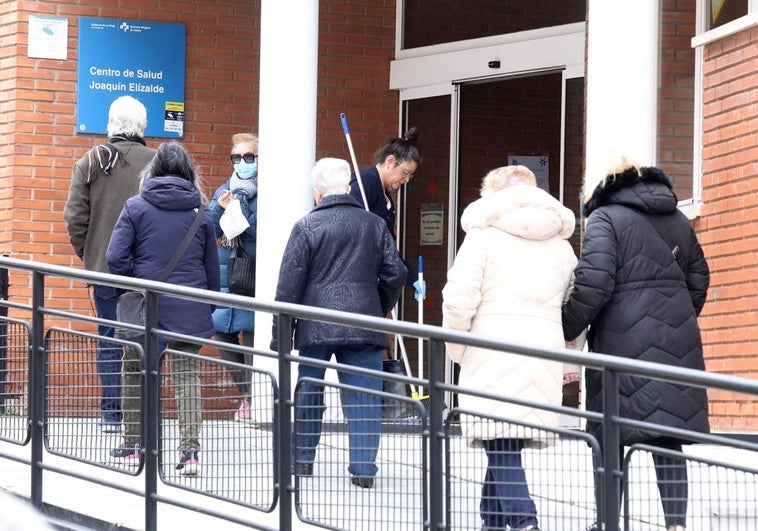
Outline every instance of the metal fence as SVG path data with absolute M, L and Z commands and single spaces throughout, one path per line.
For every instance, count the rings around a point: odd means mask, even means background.
M 92 483 L 92 488 L 117 490 L 145 499 L 141 529 L 157 530 L 159 511 L 164 504 L 258 529 L 290 530 L 303 523 L 334 530 L 482 529 L 480 513 L 486 464 L 483 450 L 467 446 L 460 433 L 460 416 L 485 417 L 481 412 L 461 410 L 444 398 L 468 393 L 604 423 L 606 441 L 617 440 L 619 426 L 631 424 L 658 434 L 685 437 L 694 442 L 683 454 L 643 445 L 631 447 L 622 461 L 617 452 L 602 452 L 595 438 L 577 429 L 548 429 L 503 418 L 486 418 L 520 425 L 547 445 L 520 451 L 542 530 L 578 530 L 603 517 L 609 530 L 663 529 L 663 516 L 651 457 L 667 457 L 686 466 L 689 478 L 687 516 L 689 529 L 758 530 L 756 510 L 758 445 L 744 438 L 694 434 L 619 418 L 617 374 L 628 373 L 753 396 L 758 395 L 758 381 L 565 350 L 544 350 L 435 327 L 277 303 L 0 257 L 0 267 L 10 270 L 14 281 L 30 288 L 32 304 L 14 302 L 12 295 L 0 303 L 14 317 L 0 316 L 0 441 L 29 449 L 30 500 L 36 507 L 43 507 L 46 473 L 55 472 Z M 89 313 L 58 310 L 49 300 L 49 287 L 63 281 L 104 284 L 147 291 L 147 340 L 144 345 L 114 339 L 117 344 L 134 350 L 139 361 L 140 373 L 122 385 L 136 396 L 135 416 L 140 436 L 138 459 L 129 461 L 109 455 L 120 444 L 122 433 L 100 431 L 100 385 L 94 358 L 99 335 L 88 331 L 103 322 Z M 608 397 L 604 414 L 519 401 L 507 394 L 489 395 L 443 382 L 444 341 L 456 342 L 595 368 L 604 371 Z M 429 377 L 422 379 L 300 359 L 291 350 L 291 319 L 304 318 L 357 326 L 426 341 Z M 155 297 L 158 293 L 279 315 L 279 353 L 185 337 L 156 328 Z M 383 410 L 376 483 L 365 489 L 352 484 L 348 472 L 350 444 L 345 417 L 361 422 L 361 413 L 346 415 L 346 408 L 379 403 Z M 201 399 L 194 413 L 202 418 L 200 473 L 186 476 L 176 468 L 180 443 L 178 392 L 186 365 L 195 365 L 200 375 Z M 306 363 L 384 379 L 404 387 L 407 393 L 373 392 L 332 381 L 296 380 L 293 363 Z M 306 436 L 292 420 L 300 415 L 319 420 L 323 427 L 312 471 L 293 473 L 293 447 Z M 243 370 L 253 389 L 251 419 L 236 423 L 233 416 L 241 396 L 229 376 L 230 369 Z M 223 361 L 209 354 L 221 347 L 269 359 L 270 371 Z M 158 336 L 171 341 L 193 341 L 203 346 L 199 356 L 171 349 L 157 352 Z M 160 486 L 230 503 L 234 511 L 189 502 L 182 495 L 168 494 Z M 423 401 L 409 396 L 409 385 L 429 390 Z M 315 387 L 326 396 L 324 403 L 302 398 Z M 260 515 L 276 513 L 276 526 L 263 524 Z M 140 488 L 118 476 L 144 478 Z M 601 504 L 596 505 L 594 484 L 602 485 Z M 103 469 L 116 473 L 116 479 L 97 473 Z M 720 449 L 700 455 L 699 449 Z M 0 458 L 20 459 L 1 452 Z

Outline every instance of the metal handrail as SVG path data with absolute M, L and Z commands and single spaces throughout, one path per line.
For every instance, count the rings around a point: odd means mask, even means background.
M 44 390 L 44 318 L 48 316 L 114 326 L 115 322 L 44 306 L 45 277 L 56 277 L 130 290 L 144 290 L 147 296 L 145 357 L 151 362 L 145 366 L 149 375 L 158 374 L 157 337 L 175 337 L 179 335 L 158 328 L 155 305 L 158 294 L 201 301 L 212 304 L 270 313 L 279 317 L 278 353 L 270 353 L 278 359 L 279 397 L 291 397 L 292 384 L 291 363 L 297 359 L 292 355 L 292 323 L 294 319 L 309 319 L 427 340 L 430 351 L 427 378 L 388 375 L 388 379 L 398 380 L 429 389 L 429 500 L 441 500 L 444 473 L 443 442 L 446 436 L 443 418 L 445 392 L 481 393 L 444 383 L 442 368 L 445 343 L 457 343 L 602 370 L 606 409 L 601 413 L 576 411 L 576 415 L 602 423 L 607 447 L 615 448 L 621 426 L 636 426 L 646 429 L 654 429 L 653 425 L 621 418 L 618 414 L 618 375 L 624 373 L 684 384 L 758 395 L 758 381 L 733 376 L 605 355 L 558 348 L 543 348 L 473 333 L 456 331 L 433 325 L 406 322 L 211 291 L 154 281 L 125 277 L 39 262 L 0 257 L 0 268 L 25 271 L 32 275 L 32 301 L 30 305 L 0 300 L 0 306 L 31 311 L 31 388 Z M 280 529 L 292 529 L 293 491 L 290 464 L 291 399 L 283 398 L 276 402 L 277 434 L 280 445 L 274 459 L 279 481 L 277 491 L 280 507 Z M 38 506 L 42 503 L 42 470 L 60 470 L 43 463 L 44 393 L 31 393 L 32 459 L 32 503 Z M 620 493 L 615 475 L 621 473 L 618 453 L 605 451 L 602 465 L 596 472 L 603 471 L 606 498 L 597 510 L 607 519 L 609 531 L 617 529 Z M 147 460 L 145 469 L 146 529 L 156 529 L 156 501 L 175 503 L 157 495 L 157 469 L 154 460 Z M 428 507 L 429 529 L 444 526 L 445 515 L 441 504 L 431 502 Z M 753 450 L 758 447 L 753 443 L 728 439 L 714 435 L 701 435 L 694 438 L 703 442 L 728 442 L 733 446 Z M 150 409 L 159 401 L 158 382 L 146 383 L 146 407 L 156 419 L 158 414 Z M 147 424 L 146 435 L 149 440 L 157 439 L 156 424 Z M 203 344 L 218 346 L 214 340 L 196 340 Z M 676 430 L 662 428 L 660 432 L 676 435 Z

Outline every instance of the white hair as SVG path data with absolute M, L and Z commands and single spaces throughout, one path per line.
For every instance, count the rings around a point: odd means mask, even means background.
M 145 107 L 140 101 L 133 97 L 128 95 L 119 97 L 113 101 L 110 107 L 107 128 L 107 133 L 110 138 L 118 135 L 136 136 L 143 137 L 147 123 L 147 112 Z
M 630 153 L 627 149 L 620 148 L 618 149 L 609 149 L 597 158 L 597 170 L 585 175 L 581 194 L 583 203 L 589 202 L 597 188 L 603 187 L 614 180 L 616 175 L 621 174 L 630 169 L 635 169 L 640 176 L 641 174 L 641 166 L 634 155 Z
M 526 185 L 537 186 L 536 177 L 530 169 L 522 165 L 513 165 L 509 166 L 500 167 L 490 171 L 483 179 L 480 194 L 483 197 L 487 196 L 505 188 L 516 185 Z
M 351 176 L 350 166 L 346 160 L 326 157 L 321 159 L 316 163 L 311 172 L 311 177 L 314 189 L 320 193 L 323 198 L 330 195 L 347 193 L 347 189 L 349 185 Z

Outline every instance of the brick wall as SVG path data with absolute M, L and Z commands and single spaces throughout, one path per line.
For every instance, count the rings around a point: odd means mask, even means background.
M 703 332 L 707 368 L 712 371 L 757 379 L 758 375 L 758 282 L 758 193 L 758 109 L 755 104 L 758 94 L 758 29 L 753 28 L 707 45 L 705 49 L 704 80 L 703 159 L 703 216 L 694 223 L 711 269 L 711 289 L 700 321 Z M 712 428 L 720 430 L 758 430 L 758 401 L 729 393 L 711 393 Z
M 186 24 L 185 134 L 183 140 L 203 174 L 209 195 L 229 176 L 227 158 L 232 133 L 257 129 L 260 2 L 250 0 L 173 2 L 168 9 L 164 2 L 146 0 L 113 8 L 94 0 L 71 2 L 9 3 L 0 14 L 4 38 L 0 63 L 0 89 L 3 101 L 0 117 L 0 252 L 19 258 L 77 267 L 82 265 L 70 247 L 62 215 L 74 162 L 93 146 L 105 140 L 103 135 L 75 135 L 77 42 L 79 17 L 117 18 Z M 394 2 L 328 0 L 320 2 L 320 26 L 317 157 L 328 155 L 349 158 L 338 114 L 348 112 L 353 140 L 360 163 L 369 163 L 372 152 L 397 132 L 397 94 L 389 89 L 389 62 L 394 56 Z M 68 18 L 68 60 L 39 59 L 26 57 L 28 17 L 33 14 Z M 48 289 L 47 301 L 52 307 L 94 313 L 85 287 L 60 281 Z M 11 278 L 11 296 L 23 298 L 29 296 L 28 278 Z M 164 139 L 147 139 L 154 148 Z
M 70 246 L 62 215 L 74 162 L 92 146 L 103 141 L 104 135 L 75 135 L 78 17 L 97 17 L 184 23 L 186 27 L 186 114 L 184 142 L 194 157 L 210 189 L 227 177 L 226 157 L 231 133 L 252 129 L 257 121 L 259 9 L 256 2 L 237 0 L 220 4 L 213 2 L 174 2 L 170 9 L 158 8 L 158 2 L 127 3 L 122 7 L 101 7 L 104 3 L 95 1 L 18 3 L 18 11 L 6 14 L 4 20 L 16 20 L 5 27 L 14 37 L 14 45 L 2 48 L 7 52 L 1 67 L 8 97 L 2 109 L 2 190 L 11 197 L 3 197 L 0 208 L 4 230 L 0 232 L 0 250 L 15 257 L 63 265 L 81 267 Z M 33 14 L 68 18 L 68 60 L 29 59 L 26 54 L 28 16 Z M 48 291 L 47 303 L 54 307 L 94 313 L 86 289 L 80 284 L 55 282 Z M 11 278 L 11 296 L 28 295 L 27 278 Z M 164 139 L 148 139 L 148 144 L 155 147 Z
M 361 0 L 346 2 L 342 0 L 322 0 L 320 4 L 319 57 L 317 144 L 317 158 L 328 156 L 350 159 L 339 116 L 344 111 L 349 121 L 351 138 L 359 167 L 373 165 L 373 154 L 391 138 L 397 137 L 398 95 L 389 89 L 389 62 L 394 59 L 395 37 L 395 0 Z
M 695 50 L 691 47 L 690 42 L 695 33 L 696 0 L 663 0 L 661 10 L 660 74 L 659 85 L 658 134 L 658 165 L 665 170 L 674 184 L 679 200 L 692 198 L 693 134 L 694 89 L 695 85 Z
M 126 3 L 118 7 L 100 7 L 108 3 L 90 0 L 60 2 L 42 1 L 31 3 L 5 2 L 0 13 L 3 45 L 0 54 L 0 220 L 0 252 L 18 258 L 76 267 L 83 265 L 71 249 L 62 214 L 73 164 L 91 147 L 106 139 L 101 135 L 75 135 L 78 17 L 117 18 L 186 24 L 185 133 L 183 140 L 203 175 L 208 195 L 229 176 L 228 155 L 232 133 L 258 129 L 260 1 L 252 0 L 160 2 L 156 0 Z M 348 112 L 352 136 L 361 164 L 369 164 L 372 152 L 397 133 L 398 97 L 389 87 L 389 62 L 394 56 L 394 2 L 321 0 L 320 13 L 317 157 L 328 155 L 349 158 L 338 114 Z M 26 57 L 28 17 L 33 14 L 68 18 L 68 59 L 59 61 Z M 45 303 L 48 307 L 95 316 L 95 311 L 84 284 L 52 278 L 46 288 Z M 78 396 L 99 385 L 92 370 L 85 385 L 69 384 L 67 392 L 81 403 L 83 416 L 98 409 L 93 397 L 87 406 Z M 31 295 L 29 276 L 15 273 L 10 280 L 10 297 L 16 302 L 27 302 Z M 94 359 L 92 350 L 79 350 L 73 363 Z M 47 326 L 70 326 L 48 315 Z M 155 147 L 164 139 L 147 138 L 148 145 Z M 215 349 L 204 349 L 206 355 L 217 356 Z M 86 323 L 77 322 L 76 329 L 87 329 Z M 206 392 L 216 383 L 205 381 Z

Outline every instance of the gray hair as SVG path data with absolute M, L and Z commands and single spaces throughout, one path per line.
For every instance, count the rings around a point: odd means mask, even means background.
M 326 157 L 319 160 L 313 168 L 311 172 L 311 177 L 314 188 L 324 197 L 331 195 L 342 194 L 346 193 L 347 188 L 350 183 L 351 174 L 350 167 L 347 161 L 342 159 Z
M 136 136 L 140 137 L 144 136 L 147 123 L 147 112 L 145 107 L 140 101 L 133 97 L 126 95 L 118 98 L 113 101 L 110 107 L 107 128 L 107 133 L 110 138 L 118 135 Z

